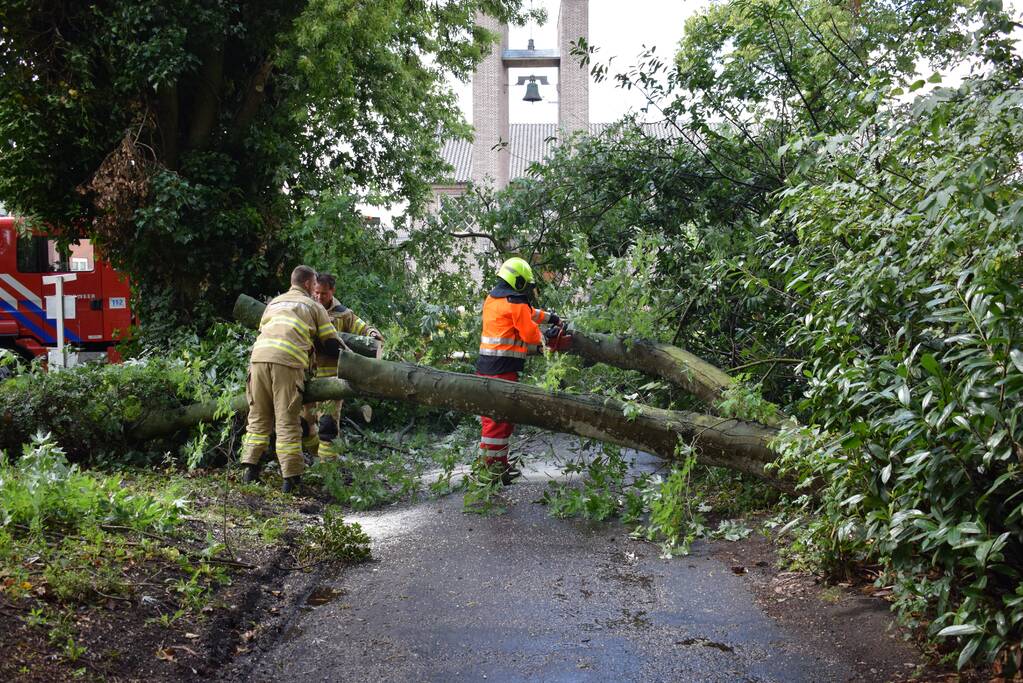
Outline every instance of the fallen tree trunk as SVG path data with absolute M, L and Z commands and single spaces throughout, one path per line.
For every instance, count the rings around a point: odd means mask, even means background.
M 681 348 L 658 342 L 573 330 L 573 341 L 570 352 L 593 362 L 598 362 L 664 379 L 694 395 L 710 407 L 716 406 L 725 390 L 735 382 L 727 373 Z M 265 307 L 265 303 L 243 294 L 237 298 L 234 310 L 234 318 L 249 327 L 257 328 Z M 342 334 L 343 341 L 356 353 L 371 358 L 376 358 L 374 341 L 366 337 Z
M 364 396 L 404 401 L 446 408 L 464 413 L 485 415 L 495 419 L 536 426 L 617 444 L 657 455 L 668 460 L 675 459 L 680 441 L 695 448 L 700 461 L 708 465 L 728 467 L 754 476 L 784 490 L 791 490 L 791 485 L 767 473 L 764 466 L 777 456 L 769 446 L 777 431 L 756 423 L 636 405 L 629 406 L 615 399 L 548 391 L 528 385 L 496 379 L 448 372 L 406 363 L 370 360 L 349 352 L 339 358 L 339 375 L 348 381 L 351 389 Z
M 591 361 L 640 372 L 667 380 L 697 397 L 711 408 L 721 399 L 723 392 L 735 382 L 727 373 L 683 349 L 670 345 L 643 339 L 633 339 L 610 335 L 573 330 L 570 352 Z
M 241 293 L 236 300 L 233 310 L 233 316 L 239 322 L 253 329 L 257 329 L 267 304 Z M 344 333 L 338 333 L 342 340 L 350 349 L 361 355 L 372 358 L 376 358 L 377 348 L 377 342 L 372 338 Z
M 313 380 L 307 384 L 307 403 L 310 392 L 331 399 L 356 395 L 418 403 L 582 436 L 634 448 L 669 460 L 676 459 L 680 442 L 692 446 L 703 464 L 726 467 L 750 474 L 780 489 L 792 491 L 791 483 L 770 475 L 764 467 L 777 456 L 768 445 L 778 430 L 756 423 L 688 412 L 671 411 L 594 396 L 552 392 L 519 383 L 449 372 L 411 364 L 375 360 L 375 345 L 371 354 L 355 348 L 339 357 L 339 376 L 349 381 Z M 733 381 L 726 373 L 677 347 L 646 341 L 631 342 L 607 335 L 579 333 L 573 351 L 589 360 L 637 370 L 670 380 L 713 405 Z M 256 327 L 266 304 L 241 294 L 235 306 L 236 317 L 245 324 Z
M 664 379 L 679 387 L 698 398 L 714 413 L 728 388 L 735 386 L 735 380 L 726 372 L 683 349 L 669 344 L 643 339 L 638 339 L 588 332 L 572 331 L 573 339 L 570 352 L 591 361 L 640 372 L 647 375 Z M 776 418 L 769 425 L 779 427 L 786 417 L 779 409 Z
M 680 443 L 693 447 L 700 462 L 708 465 L 726 467 L 755 476 L 777 488 L 791 492 L 792 484 L 771 475 L 764 467 L 776 457 L 768 445 L 777 431 L 759 424 L 698 414 L 627 404 L 611 398 L 546 391 L 533 386 L 491 378 L 448 372 L 411 364 L 368 359 L 351 352 L 343 352 L 339 367 L 343 379 L 314 379 L 306 384 L 305 403 L 348 399 L 356 395 L 410 402 L 535 426 L 625 446 L 672 460 L 678 456 Z M 219 405 L 213 401 L 150 416 L 130 430 L 133 437 L 141 440 L 150 439 L 216 419 Z M 229 405 L 240 414 L 249 410 L 244 396 L 236 396 Z
M 150 414 L 129 430 L 133 438 L 142 441 L 168 435 L 181 430 L 190 428 L 200 423 L 213 421 L 222 415 L 220 402 L 214 400 L 182 407 L 174 410 Z M 304 403 L 351 399 L 359 395 L 345 381 L 330 379 L 307 383 L 304 399 Z M 345 415 L 369 423 L 372 419 L 372 407 L 363 403 L 346 402 L 344 409 Z M 247 415 L 249 407 L 245 395 L 241 394 L 230 399 L 228 414 Z

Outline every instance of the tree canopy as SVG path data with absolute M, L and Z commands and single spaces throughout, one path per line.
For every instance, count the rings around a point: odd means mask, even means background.
M 200 302 L 222 311 L 244 287 L 264 288 L 297 260 L 301 248 L 289 228 L 311 198 L 354 194 L 419 206 L 430 179 L 439 172 L 438 135 L 467 135 L 444 76 L 467 77 L 495 37 L 474 25 L 477 11 L 515 22 L 522 18 L 522 0 L 456 0 L 444 3 L 342 0 L 311 0 L 307 2 L 194 0 L 179 2 L 112 0 L 93 3 L 13 0 L 0 7 L 0 136 L 0 198 L 11 210 L 96 239 L 114 262 L 133 276 L 149 308 L 163 301 L 176 319 L 201 313 Z

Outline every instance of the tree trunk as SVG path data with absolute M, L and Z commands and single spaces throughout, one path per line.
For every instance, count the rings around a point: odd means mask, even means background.
M 711 408 L 719 401 L 724 391 L 733 384 L 733 379 L 725 372 L 685 350 L 671 345 L 643 339 L 632 339 L 609 335 L 574 330 L 570 352 L 589 360 L 639 372 L 667 380 L 697 397 Z
M 236 300 L 233 311 L 234 318 L 239 322 L 253 329 L 258 329 L 266 304 L 242 293 Z M 344 333 L 340 333 L 341 340 L 353 351 L 361 355 L 371 358 L 376 358 L 377 341 L 371 338 Z
M 419 403 L 521 424 L 527 424 L 613 443 L 651 453 L 668 460 L 676 459 L 679 442 L 695 447 L 699 461 L 709 465 L 726 467 L 750 474 L 778 488 L 791 491 L 791 483 L 781 480 L 766 472 L 764 466 L 777 456 L 768 445 L 777 434 L 776 430 L 754 423 L 686 412 L 671 411 L 639 405 L 630 405 L 614 399 L 547 391 L 529 385 L 497 379 L 448 372 L 406 363 L 370 360 L 346 351 L 339 360 L 339 375 L 348 381 L 350 389 L 363 396 Z
M 220 93 L 222 85 L 225 61 L 225 54 L 222 46 L 207 45 L 200 48 L 200 52 L 202 61 L 194 84 L 194 100 L 191 104 L 190 123 L 187 140 L 187 150 L 205 150 L 216 128 L 220 106 Z
M 733 378 L 721 369 L 676 346 L 644 339 L 636 339 L 572 330 L 573 337 L 570 352 L 593 362 L 598 362 L 664 379 L 679 387 L 698 398 L 713 412 L 725 391 L 735 383 Z M 779 410 L 780 418 L 770 426 L 779 426 L 784 417 Z
M 679 443 L 692 446 L 703 464 L 731 468 L 754 476 L 781 490 L 792 491 L 792 484 L 767 473 L 764 466 L 777 457 L 768 445 L 778 430 L 756 423 L 626 403 L 610 398 L 548 391 L 520 383 L 444 371 L 412 364 L 375 360 L 375 353 L 343 352 L 339 360 L 339 376 L 346 380 L 313 380 L 307 384 L 306 401 L 340 399 L 355 395 L 417 403 L 539 427 L 634 448 L 670 460 L 677 458 Z M 674 346 L 643 341 L 632 343 L 605 335 L 581 334 L 583 340 L 573 351 L 589 359 L 671 378 L 698 396 L 717 397 L 732 381 L 725 373 Z M 251 327 L 257 325 L 266 304 L 241 294 L 235 305 L 235 318 Z M 346 341 L 373 341 L 345 334 Z
M 219 402 L 214 400 L 182 407 L 178 409 L 149 415 L 129 430 L 132 437 L 141 441 L 166 436 L 191 427 L 203 422 L 211 422 L 218 418 Z M 359 396 L 346 381 L 336 379 L 322 379 L 307 383 L 304 399 L 304 403 L 351 399 Z M 364 403 L 346 402 L 344 408 L 345 415 L 367 423 L 371 422 L 373 413 L 372 408 Z M 246 415 L 249 408 L 245 395 L 241 394 L 232 398 L 229 404 L 231 414 Z

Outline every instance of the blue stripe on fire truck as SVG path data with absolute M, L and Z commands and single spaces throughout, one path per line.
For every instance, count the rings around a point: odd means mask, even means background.
M 48 344 L 56 343 L 55 333 L 41 326 L 15 307 L 11 306 L 7 301 L 0 299 L 0 310 L 6 311 L 23 325 L 39 336 L 42 341 Z M 31 312 L 37 315 L 44 320 L 43 326 L 52 326 L 56 321 L 45 317 L 45 312 L 31 302 L 22 299 L 19 303 Z M 81 342 L 80 337 L 65 327 L 65 338 L 71 342 Z
M 33 302 L 26 300 L 19 300 L 24 307 L 44 320 L 49 327 L 54 329 L 52 337 L 55 344 L 55 330 L 56 320 L 52 318 L 47 317 L 45 311 L 38 306 Z M 72 342 L 81 342 L 80 337 L 68 329 L 66 322 L 64 331 L 66 340 Z

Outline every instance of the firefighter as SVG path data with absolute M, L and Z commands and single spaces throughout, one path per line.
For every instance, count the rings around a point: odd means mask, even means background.
M 527 353 L 539 353 L 542 342 L 539 324 L 559 326 L 563 323 L 556 314 L 531 307 L 529 300 L 534 281 L 532 269 L 524 259 L 515 257 L 505 261 L 497 271 L 498 279 L 496 286 L 492 289 L 483 306 L 481 343 L 476 367 L 477 375 L 513 381 L 517 381 L 524 366 Z M 508 484 L 519 474 L 512 469 L 509 462 L 509 445 L 514 426 L 511 422 L 501 422 L 482 415 L 482 431 L 480 445 L 480 457 L 483 465 L 501 476 L 502 482 Z
M 339 454 L 334 442 L 338 437 L 343 401 L 331 401 L 306 406 L 303 412 L 303 446 L 306 451 L 325 460 L 336 458 Z M 318 273 L 314 287 L 314 298 L 325 308 L 332 323 L 338 332 L 372 337 L 382 343 L 383 337 L 379 330 L 369 325 L 335 298 L 336 277 L 328 273 Z M 337 377 L 337 356 L 317 352 L 315 377 Z
M 292 273 L 290 291 L 275 298 L 267 305 L 259 326 L 259 335 L 252 349 L 247 387 L 249 410 L 247 430 L 244 440 L 241 461 L 246 467 L 244 482 L 253 482 L 259 479 L 260 459 L 268 446 L 271 433 L 276 431 L 276 450 L 283 478 L 283 492 L 291 492 L 296 488 L 305 467 L 301 449 L 302 434 L 300 424 L 305 377 L 314 345 L 323 353 L 336 359 L 341 349 L 340 340 L 324 308 L 312 297 L 316 274 L 312 268 L 300 264 Z

